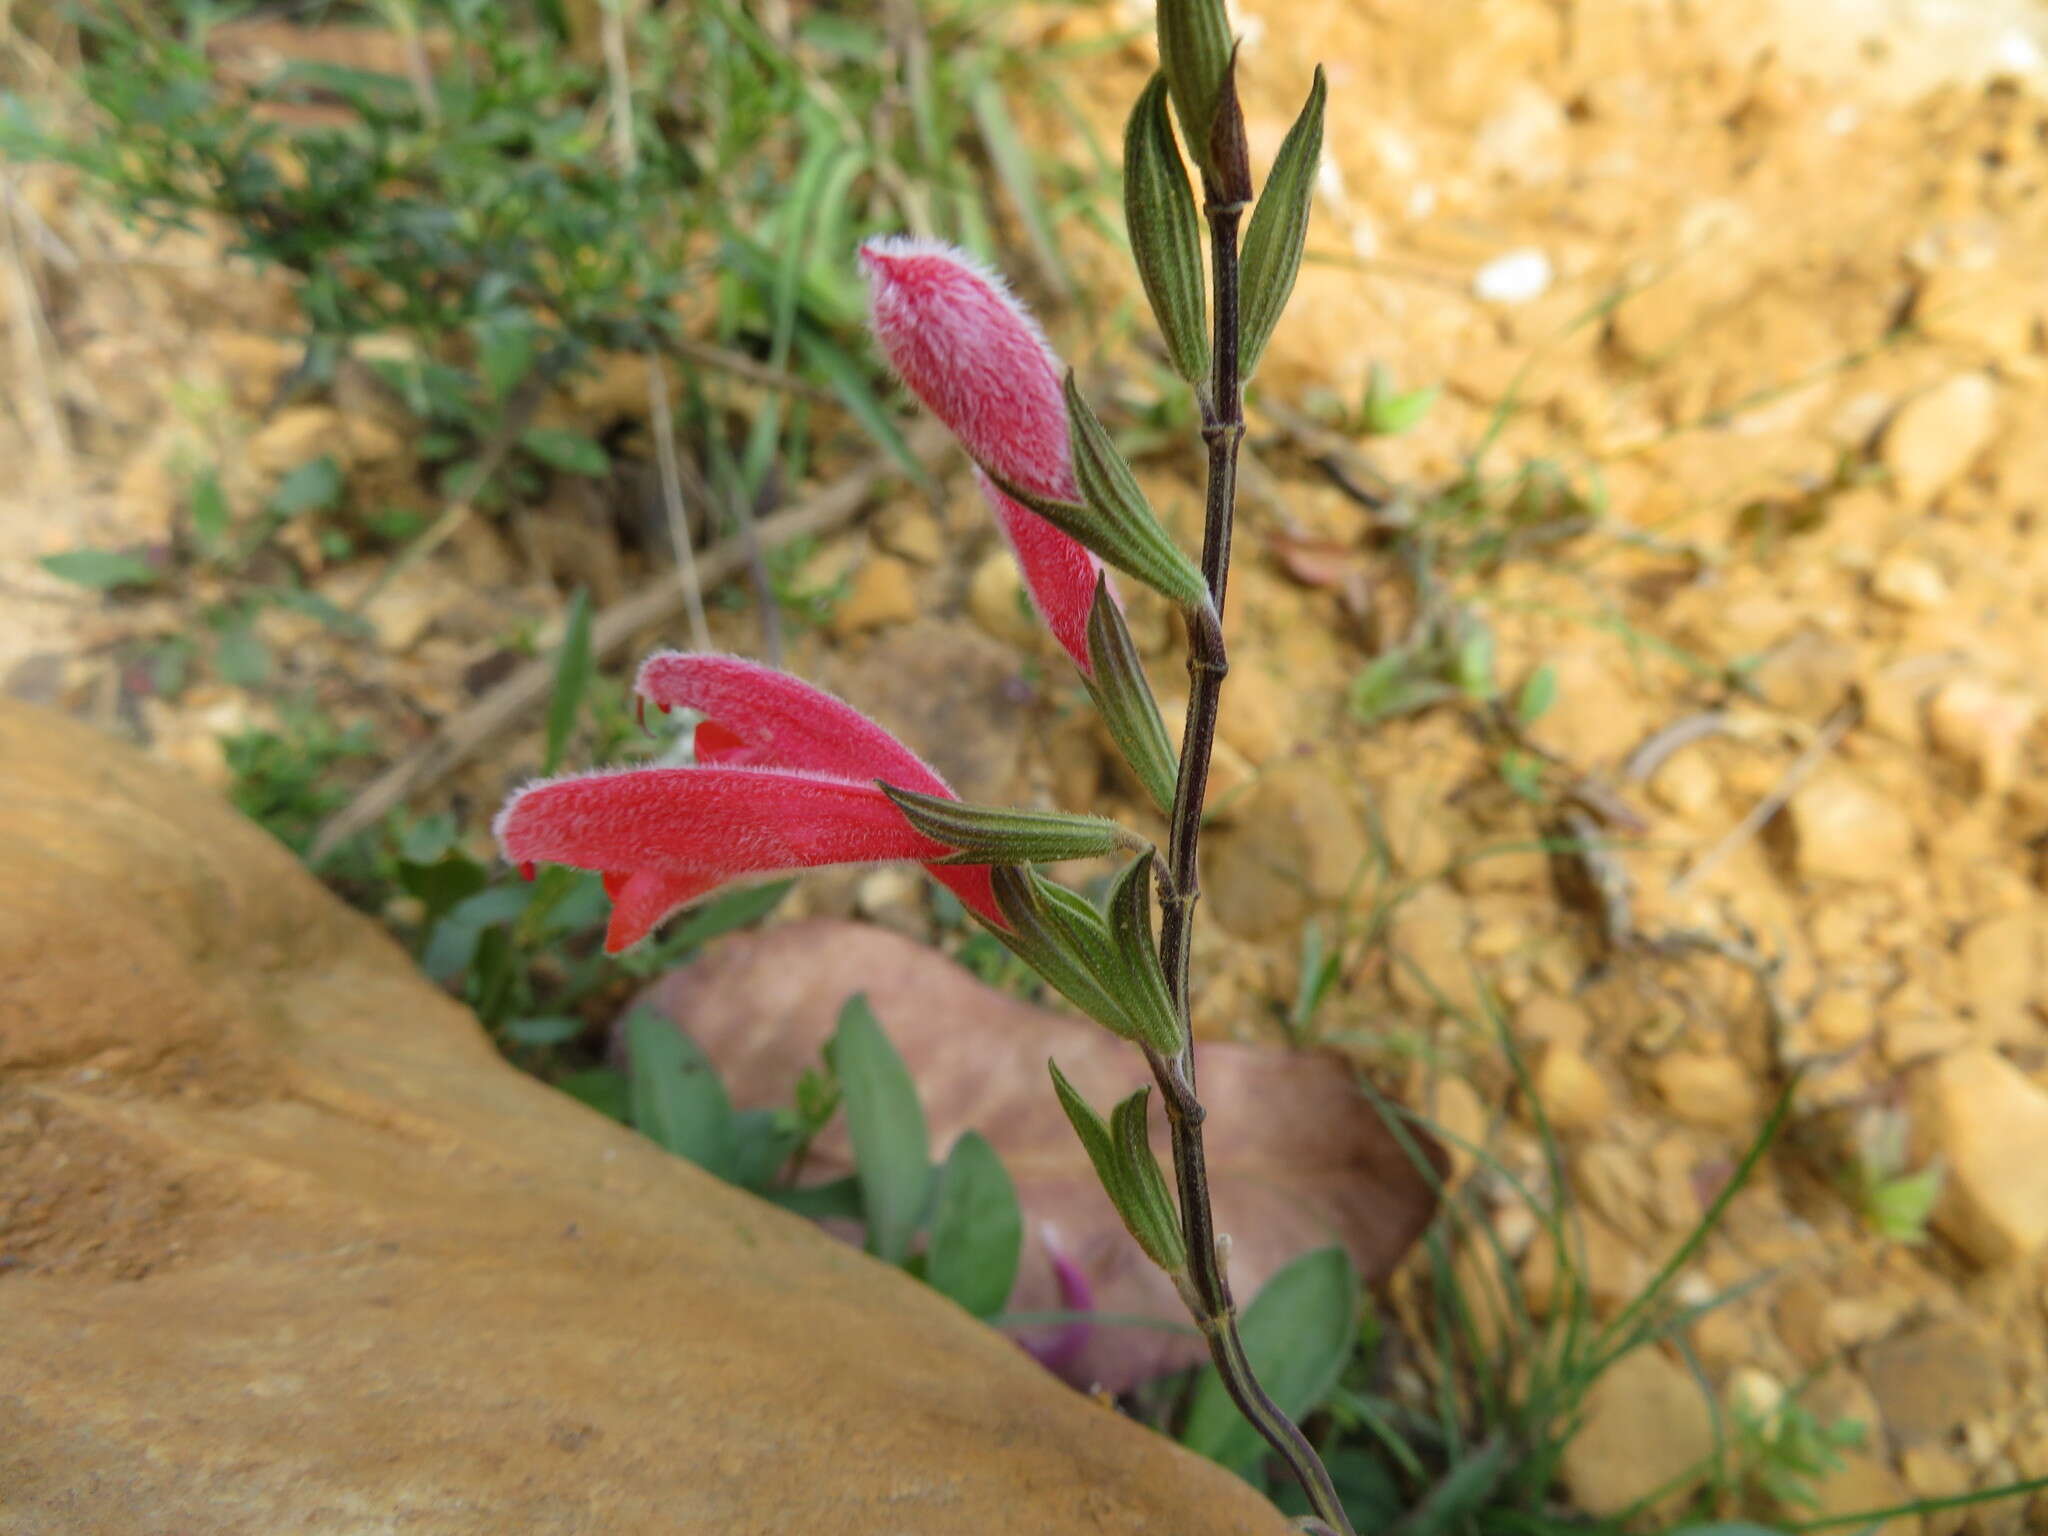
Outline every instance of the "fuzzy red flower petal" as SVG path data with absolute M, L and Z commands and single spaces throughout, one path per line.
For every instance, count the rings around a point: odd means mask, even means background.
M 574 775 L 530 785 L 508 799 L 493 827 L 507 859 L 522 865 L 547 862 L 600 871 L 614 905 L 605 948 L 614 953 L 641 940 L 673 912 L 728 881 L 754 874 L 835 864 L 907 860 L 921 861 L 973 911 L 1000 924 L 988 867 L 931 864 L 951 851 L 914 830 L 874 781 L 951 797 L 945 781 L 887 732 L 835 697 L 781 672 L 733 657 L 661 653 L 644 663 L 636 689 L 662 708 L 689 707 L 707 715 L 697 732 L 697 766 L 640 768 Z
M 963 253 L 939 242 L 886 237 L 864 243 L 859 253 L 871 285 L 871 327 L 894 370 L 978 461 L 1028 491 L 1064 500 L 1077 500 L 1060 365 L 1036 323 L 996 277 Z M 1035 604 L 1057 638 L 1084 673 L 1093 675 L 1084 636 L 1100 561 L 1080 544 L 982 479 L 982 489 L 1013 547 Z

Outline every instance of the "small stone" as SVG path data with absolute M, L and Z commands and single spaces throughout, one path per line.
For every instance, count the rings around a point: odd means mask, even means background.
M 1879 563 L 1872 577 L 1872 594 L 1889 605 L 1910 612 L 1931 612 L 1945 605 L 1951 596 L 1948 582 L 1937 567 L 1922 558 L 1900 551 L 1887 556 Z
M 915 506 L 899 506 L 893 508 L 880 519 L 876 532 L 876 541 L 885 551 L 919 565 L 935 565 L 941 561 L 946 551 L 945 535 L 941 523 L 931 512 Z
M 854 900 L 856 909 L 861 915 L 870 919 L 879 919 L 900 914 L 904 909 L 916 907 L 921 885 L 921 877 L 909 870 L 892 866 L 874 870 L 861 877 L 855 888 Z
M 2000 1411 L 2010 1394 L 2000 1348 L 1978 1328 L 1963 1319 L 1930 1322 L 1878 1342 L 1863 1351 L 1858 1365 L 1881 1409 L 1884 1424 L 1896 1443 L 1907 1445 L 1944 1440 L 1972 1420 Z
M 1916 512 L 1967 471 L 1993 434 L 1996 423 L 1997 392 L 1990 378 L 1980 372 L 1956 376 L 1904 403 L 1884 432 L 1879 454 L 1904 505 Z
M 339 412 L 329 406 L 311 405 L 283 409 L 248 440 L 242 452 L 246 463 L 257 475 L 274 480 L 328 453 L 345 459 L 347 444 L 345 425 Z
M 1817 1002 L 1809 1014 L 1807 1022 L 1817 1042 L 1825 1049 L 1838 1050 L 1850 1048 L 1867 1040 L 1876 1026 L 1876 1017 L 1868 998 L 1861 994 L 1835 991 L 1826 994 Z
M 1957 1052 L 1936 1064 L 1926 1081 L 1922 1130 L 1931 1153 L 1940 1155 L 1949 1171 L 1935 1215 L 1933 1224 L 1983 1266 L 2028 1259 L 2048 1246 L 2048 1093 L 1995 1051 L 1980 1047 Z
M 1590 1130 L 1605 1123 L 1613 1108 L 1612 1095 L 1603 1076 L 1577 1049 L 1553 1047 L 1546 1051 L 1535 1079 L 1536 1093 L 1551 1124 L 1562 1131 Z
M 1792 797 L 1785 814 L 1797 869 L 1805 878 L 1882 882 L 1896 879 L 1901 868 L 1909 862 L 1915 846 L 1911 821 L 1895 799 L 1880 794 L 1844 769 L 1820 772 Z
M 1591 1022 L 1585 1010 L 1563 998 L 1541 993 L 1522 1005 L 1515 1014 L 1515 1031 L 1519 1038 L 1528 1043 L 1543 1043 L 1553 1050 L 1581 1051 L 1591 1032 Z
M 1736 1369 L 1730 1377 L 1726 1389 L 1726 1396 L 1730 1407 L 1753 1422 L 1764 1423 L 1776 1415 L 1786 1395 L 1785 1385 L 1776 1376 L 1756 1365 L 1744 1365 Z
M 831 620 L 832 633 L 842 638 L 872 630 L 907 623 L 918 616 L 919 608 L 913 572 L 906 562 L 889 555 L 875 555 L 865 561 L 855 574 L 846 597 L 834 610 Z
M 1717 1439 L 1709 1403 L 1690 1375 L 1651 1346 L 1628 1352 L 1597 1378 L 1585 1396 L 1581 1428 L 1566 1442 L 1559 1471 L 1576 1507 L 1595 1518 L 1617 1515 L 1647 1496 L 1662 1493 L 1661 1508 L 1683 1497 L 1687 1477 L 1708 1465 Z
M 1395 910 L 1387 930 L 1391 985 L 1396 995 L 1409 1006 L 1424 1010 L 1442 1008 L 1474 1018 L 1482 1016 L 1482 1001 L 1467 948 L 1470 923 L 1469 907 L 1446 886 L 1435 882 L 1421 887 Z
M 1929 273 L 1915 296 L 1911 313 L 1914 326 L 1931 340 L 1974 349 L 2000 361 L 2021 357 L 2032 349 L 2043 306 L 2039 285 L 1999 270 L 1975 270 L 1950 265 Z
M 1977 922 L 1963 936 L 1957 946 L 1958 968 L 1980 1040 L 1989 1043 L 2024 1041 L 2032 1031 L 2039 1013 L 2048 1010 L 2048 899 Z
M 202 349 L 214 359 L 238 407 L 252 413 L 266 410 L 277 397 L 284 380 L 304 357 L 305 347 L 280 338 L 247 331 L 220 331 L 205 340 Z
M 1677 1117 L 1693 1124 L 1731 1128 L 1751 1126 L 1757 1118 L 1761 1098 L 1744 1065 L 1733 1056 L 1678 1049 L 1659 1058 L 1652 1073 L 1658 1091 Z
M 1841 1465 L 1813 1482 L 1813 1503 L 1802 1502 L 1784 1509 L 1788 1518 L 1810 1519 L 1850 1515 L 1863 1511 L 1893 1507 L 1911 1501 L 1902 1483 L 1886 1464 L 1867 1453 L 1843 1451 Z M 1917 1515 L 1898 1515 L 1876 1527 L 1855 1526 L 1861 1536 L 1913 1536 L 1923 1536 L 1923 1524 Z
M 1547 254 L 1539 248 L 1529 247 L 1509 252 L 1488 263 L 1477 272 L 1474 279 L 1474 294 L 1483 301 L 1505 305 L 1519 305 L 1534 301 L 1549 290 L 1554 276 L 1552 264 Z
M 1247 663 L 1241 665 L 1234 656 L 1229 676 L 1224 688 L 1218 724 L 1219 737 L 1235 748 L 1251 765 L 1262 766 L 1282 754 L 1291 745 L 1287 728 L 1286 687 L 1265 668 Z
M 1673 813 L 1688 819 L 1696 819 L 1710 812 L 1718 803 L 1721 791 L 1720 778 L 1705 755 L 1697 751 L 1681 751 L 1661 765 L 1650 780 L 1650 793 L 1655 800 Z
M 1040 632 L 1036 616 L 1030 607 L 1016 559 L 1006 547 L 992 552 L 976 567 L 969 581 L 968 609 L 977 626 L 992 637 L 1026 648 L 1035 648 Z
M 1260 938 L 1295 925 L 1317 905 L 1341 901 L 1370 860 L 1371 849 L 1348 787 L 1314 762 L 1292 762 L 1271 771 L 1251 786 L 1227 823 L 1207 843 L 1214 878 L 1203 882 L 1220 924 L 1241 937 Z
M 1979 793 L 2001 794 L 2016 781 L 2024 741 L 2040 714 L 2040 703 L 2024 694 L 1998 689 L 1981 679 L 1965 677 L 1946 682 L 1928 701 L 1927 727 L 1934 746 L 1943 755 L 1971 770 Z

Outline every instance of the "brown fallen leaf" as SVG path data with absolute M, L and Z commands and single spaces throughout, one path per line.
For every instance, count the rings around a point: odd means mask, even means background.
M 1093 1311 L 1187 1323 L 1179 1298 L 1123 1230 L 1054 1097 L 1045 1064 L 1050 1056 L 1101 1111 L 1150 1079 L 1138 1052 L 1083 1018 L 1033 1007 L 987 986 L 936 952 L 885 929 L 816 919 L 729 938 L 655 984 L 643 998 L 681 1025 L 715 1062 L 738 1108 L 791 1103 L 798 1077 L 832 1033 L 845 998 L 862 991 L 918 1083 L 937 1160 L 963 1131 L 977 1129 L 993 1143 L 1017 1186 L 1028 1238 L 1010 1313 L 1069 1310 L 1081 1281 Z M 1357 1089 L 1350 1066 L 1328 1055 L 1215 1042 L 1198 1051 L 1199 1089 L 1207 1115 L 1208 1164 L 1219 1230 L 1231 1235 L 1230 1280 L 1242 1306 L 1281 1265 L 1311 1248 L 1342 1242 L 1368 1284 L 1385 1278 L 1431 1218 L 1433 1190 Z M 1034 1340 L 1034 1349 L 1073 1383 L 1118 1391 L 1206 1358 L 1193 1333 L 1106 1323 Z M 815 1146 L 802 1182 L 822 1182 L 851 1170 L 843 1123 L 835 1121 Z M 1154 1106 L 1154 1143 L 1169 1168 L 1163 1113 Z

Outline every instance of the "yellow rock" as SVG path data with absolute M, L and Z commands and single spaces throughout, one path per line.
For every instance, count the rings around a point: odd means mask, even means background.
M 384 933 L 323 891 L 288 854 L 203 791 L 115 743 L 40 711 L 0 707 L 0 1232 L 9 1531 L 24 1536 L 202 1530 L 213 1536 L 261 1536 L 373 1520 L 432 1536 L 553 1530 L 888 1533 L 1268 1533 L 1287 1529 L 1267 1504 L 1218 1468 L 1061 1386 L 1007 1341 L 911 1280 L 709 1177 L 504 1064 L 466 1011 L 419 977 Z

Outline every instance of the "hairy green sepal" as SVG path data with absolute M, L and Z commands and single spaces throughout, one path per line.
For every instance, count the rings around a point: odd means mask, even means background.
M 1139 274 L 1177 372 L 1188 381 L 1200 384 L 1211 372 L 1206 317 L 1206 288 L 1197 212 L 1192 189 L 1172 131 L 1164 75 L 1155 75 L 1138 101 L 1127 124 L 1124 144 L 1125 202 L 1128 229 Z
M 1115 1108 L 1107 1124 L 1061 1073 L 1056 1063 L 1048 1062 L 1056 1094 L 1114 1207 L 1136 1241 L 1154 1262 L 1172 1275 L 1184 1274 L 1187 1261 L 1185 1244 L 1176 1212 L 1162 1172 L 1150 1148 L 1147 1132 L 1149 1088 L 1138 1090 Z
M 1118 606 L 1108 591 L 1106 578 L 1099 576 L 1085 634 L 1093 674 L 1083 679 L 1112 739 L 1162 814 L 1171 811 L 1178 771 L 1170 739 L 1141 661 Z
M 1240 375 L 1248 380 L 1291 294 L 1301 263 L 1323 138 L 1326 85 L 1324 72 L 1318 67 L 1307 103 L 1284 139 L 1249 223 L 1242 252 Z

